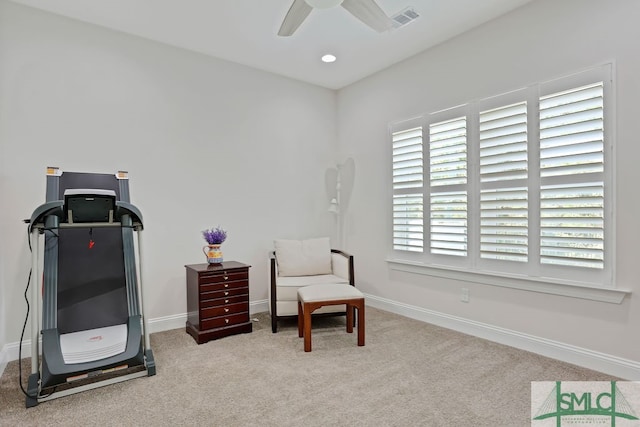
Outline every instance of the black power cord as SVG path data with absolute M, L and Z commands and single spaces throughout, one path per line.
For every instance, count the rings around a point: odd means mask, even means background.
M 18 359 L 19 371 L 19 382 L 20 388 L 26 397 L 31 397 L 24 388 L 22 381 L 22 345 L 30 311 L 30 307 L 28 295 L 28 292 L 31 280 L 32 272 L 32 268 L 30 268 L 27 284 L 24 292 L 24 296 L 27 307 L 26 314 L 22 329 L 19 346 L 19 355 Z M 29 226 L 27 229 L 27 236 L 29 247 L 30 252 L 32 252 L 32 249 L 30 237 Z M 34 338 L 37 339 L 37 337 Z
M 38 396 L 31 396 L 25 389 L 22 382 L 22 345 L 30 311 L 30 305 L 28 295 L 33 270 L 31 266 L 29 271 L 28 280 L 24 293 L 24 297 L 27 307 L 26 314 L 22 329 L 19 346 L 18 365 L 19 369 L 18 378 L 21 391 L 28 398 L 35 398 Z M 30 227 L 27 227 L 27 239 L 30 252 L 33 253 L 30 237 Z M 42 231 L 48 231 L 57 238 L 59 238 L 59 234 L 49 228 L 46 228 Z M 32 351 L 36 351 L 37 346 L 33 345 L 34 340 L 38 340 L 40 338 L 36 336 L 37 337 L 32 337 Z M 47 397 L 56 392 L 57 386 L 53 388 L 52 392 L 47 395 L 41 397 Z M 25 219 L 24 222 L 29 224 L 31 220 Z
M 29 314 L 30 308 L 29 302 L 27 294 L 29 287 L 29 283 L 31 279 L 32 272 L 30 268 L 28 281 L 27 286 L 25 289 L 24 296 L 27 306 L 27 312 L 23 326 L 21 335 L 20 339 L 19 352 L 19 358 L 18 356 L 19 364 L 19 381 L 20 387 L 22 391 L 26 397 L 31 397 L 24 388 L 22 381 L 22 356 L 21 358 L 22 350 L 22 344 L 27 323 Z

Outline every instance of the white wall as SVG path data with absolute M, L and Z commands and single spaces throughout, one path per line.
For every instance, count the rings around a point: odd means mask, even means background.
M 229 233 L 223 248 L 225 259 L 250 263 L 250 300 L 255 302 L 267 299 L 267 255 L 273 239 L 326 235 L 333 229 L 325 186 L 325 170 L 333 165 L 336 151 L 336 92 L 53 15 L 0 0 L 0 175 L 2 208 L 0 212 L 2 271 L 0 275 L 0 295 L 4 309 L 0 331 L 0 345 L 17 342 L 26 310 L 22 296 L 30 265 L 25 226 L 22 222 L 45 198 L 45 166 L 57 166 L 66 171 L 114 173 L 118 170 L 129 170 L 132 201 L 144 214 L 144 271 L 148 293 L 146 302 L 151 319 L 186 313 L 184 265 L 205 262 L 201 229 L 221 224 Z
M 341 90 L 338 97 L 340 156 L 355 158 L 358 174 L 348 219 L 348 250 L 356 254 L 358 285 L 367 293 L 401 304 L 439 313 L 446 317 L 459 318 L 540 338 L 635 362 L 640 367 L 640 341 L 636 338 L 640 319 L 640 285 L 637 277 L 639 230 L 637 216 L 640 206 L 637 190 L 640 174 L 636 161 L 640 155 L 638 109 L 640 58 L 638 53 L 640 2 L 633 0 L 539 0 L 463 35 Z M 389 123 L 520 88 L 528 84 L 558 77 L 612 60 L 616 63 L 617 106 L 617 166 L 616 253 L 617 286 L 634 291 L 620 305 L 392 271 L 384 260 L 390 254 L 391 148 L 387 128 Z M 459 302 L 462 287 L 470 288 L 470 303 Z

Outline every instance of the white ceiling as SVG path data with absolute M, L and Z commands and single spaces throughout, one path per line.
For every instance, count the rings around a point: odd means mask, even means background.
M 11 0 L 16 2 L 86 22 L 246 65 L 332 89 L 339 89 L 426 49 L 519 7 L 533 0 L 378 0 L 378 4 L 390 17 L 410 6 L 421 15 L 406 26 L 384 33 L 378 33 L 366 26 L 341 7 L 329 9 L 315 9 L 291 37 L 278 37 L 276 33 L 293 0 L 31 0 Z M 332 64 L 322 63 L 319 58 L 326 53 L 332 53 L 339 58 Z

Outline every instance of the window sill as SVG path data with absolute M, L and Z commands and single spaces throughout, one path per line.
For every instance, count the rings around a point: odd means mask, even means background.
M 621 304 L 626 295 L 630 295 L 632 291 L 615 288 L 601 288 L 586 284 L 554 282 L 536 278 L 527 278 L 519 276 L 499 275 L 483 272 L 471 272 L 459 270 L 444 266 L 428 265 L 422 263 L 388 258 L 386 260 L 389 266 L 393 270 L 470 282 L 529 291 L 584 299 L 616 304 Z

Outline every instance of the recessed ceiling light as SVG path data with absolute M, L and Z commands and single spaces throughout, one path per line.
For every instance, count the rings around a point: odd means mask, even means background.
M 336 61 L 337 57 L 331 54 L 326 54 L 322 56 L 321 60 L 326 63 L 331 63 Z

